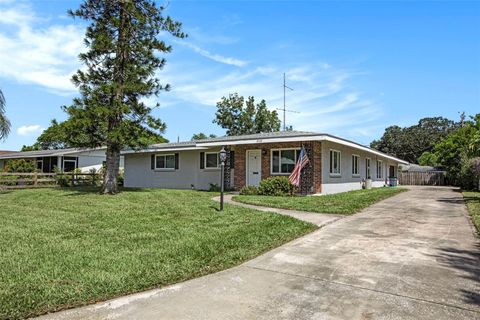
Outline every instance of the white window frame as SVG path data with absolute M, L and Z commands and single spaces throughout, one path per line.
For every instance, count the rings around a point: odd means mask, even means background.
M 341 166 L 341 151 L 333 149 L 330 149 L 329 152 L 329 170 L 330 176 L 336 177 L 340 177 L 342 173 Z M 332 152 L 334 153 L 338 153 L 337 160 L 338 158 L 338 172 L 334 172 L 332 171 L 334 167 L 332 161 L 332 160 L 334 157 L 332 156 Z
M 360 175 L 360 156 L 356 154 L 352 154 L 352 176 L 355 177 L 359 177 Z M 353 160 L 356 159 L 356 161 Z
M 219 157 L 219 152 L 205 152 L 204 157 L 205 170 L 206 169 L 219 169 L 221 165 Z M 213 167 L 212 166 L 208 166 L 207 155 L 209 155 L 210 154 L 216 154 L 217 162 L 217 166 Z
M 168 154 L 155 154 L 154 161 L 154 167 L 156 171 L 174 171 L 175 169 L 175 155 L 174 153 Z M 167 162 L 166 157 L 168 156 L 173 156 L 174 158 L 174 163 L 173 168 L 167 167 L 166 168 Z M 157 167 L 157 158 L 159 157 L 164 157 L 164 161 L 165 167 L 161 168 L 159 167 Z
M 74 172 L 77 167 L 77 160 L 63 159 L 62 167 L 64 172 L 66 172 L 65 169 L 65 163 L 70 162 L 71 162 L 75 163 L 74 167 L 74 171 L 73 169 Z
M 295 165 L 297 162 L 297 151 L 301 150 L 301 148 L 277 148 L 273 149 L 270 149 L 270 174 L 273 175 L 289 175 L 292 173 L 290 172 L 282 172 L 281 167 L 282 169 L 281 157 L 282 159 L 281 152 L 284 151 L 288 151 L 292 150 L 295 151 L 294 154 L 294 159 Z M 273 169 L 273 152 L 278 150 L 279 154 L 279 172 L 274 172 Z
M 367 157 L 366 156 L 365 166 L 366 172 L 365 170 L 366 175 L 365 179 L 369 179 L 370 176 L 370 180 L 372 178 L 371 171 L 371 158 Z
M 382 179 L 383 177 L 383 161 L 381 160 L 377 160 L 376 163 L 376 178 L 378 179 Z

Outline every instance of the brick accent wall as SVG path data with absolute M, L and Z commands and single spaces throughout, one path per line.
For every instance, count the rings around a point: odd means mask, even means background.
M 261 150 L 261 161 L 262 167 L 261 176 L 263 180 L 271 176 L 270 160 L 271 158 L 271 149 L 292 148 L 301 148 L 302 144 L 310 144 L 313 152 L 313 158 L 309 157 L 313 172 L 313 188 L 309 193 L 321 193 L 321 142 L 317 141 L 310 141 L 306 142 L 295 142 L 273 143 L 252 144 L 246 145 L 237 145 L 234 147 L 235 153 L 234 185 L 236 190 L 239 190 L 246 185 L 246 150 Z

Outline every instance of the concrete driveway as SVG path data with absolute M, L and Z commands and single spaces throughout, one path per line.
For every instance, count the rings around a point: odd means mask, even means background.
M 59 319 L 288 319 L 480 319 L 480 241 L 475 237 L 460 194 L 449 188 L 418 187 L 377 204 L 360 213 L 340 220 L 304 237 L 296 240 L 235 268 L 161 289 L 144 292 L 94 305 L 50 315 L 44 318 Z

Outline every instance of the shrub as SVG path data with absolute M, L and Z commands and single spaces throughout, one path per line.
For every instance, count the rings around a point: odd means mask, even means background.
M 32 161 L 28 161 L 24 159 L 12 159 L 14 160 L 9 160 L 6 165 L 4 171 L 7 172 L 29 173 L 34 172 L 36 171 L 36 167 Z
M 208 191 L 213 192 L 218 192 L 222 191 L 219 189 L 221 189 L 219 185 L 218 187 L 218 184 L 216 184 L 210 183 L 210 186 Z
M 293 195 L 295 190 L 295 186 L 290 183 L 287 177 L 281 176 L 283 177 L 271 177 L 261 181 L 258 190 L 258 194 L 262 195 L 279 196 Z
M 62 187 L 68 187 L 69 185 L 69 180 L 68 176 L 64 174 L 61 170 L 61 169 L 56 166 L 55 165 L 54 169 L 56 184 Z
M 243 188 L 242 188 L 240 192 L 241 195 L 257 195 L 258 193 L 258 188 L 255 186 L 247 186 Z
M 119 186 L 123 186 L 124 184 L 124 170 L 119 170 L 119 174 L 118 177 L 117 182 Z
M 459 184 L 463 190 L 471 190 L 475 189 L 480 188 L 479 183 L 480 185 L 480 157 L 470 159 L 465 158 L 461 160 L 461 167 L 459 175 Z

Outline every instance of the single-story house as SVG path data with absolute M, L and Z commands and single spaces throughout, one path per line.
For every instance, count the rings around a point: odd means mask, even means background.
M 227 159 L 225 167 L 225 185 L 237 191 L 246 186 L 258 186 L 261 180 L 273 176 L 288 176 L 292 172 L 303 145 L 311 163 L 304 168 L 301 179 L 300 191 L 305 194 L 326 194 L 361 189 L 365 179 L 371 178 L 373 187 L 384 186 L 390 178 L 396 178 L 399 164 L 408 164 L 405 161 L 354 142 L 327 134 L 295 131 L 278 132 L 236 136 L 230 136 L 186 142 L 157 144 L 141 150 L 127 150 L 122 152 L 125 158 L 125 187 L 150 187 L 184 189 L 208 189 L 213 184 L 220 185 L 220 169 L 219 152 L 223 146 L 227 151 Z
M 0 154 L 0 172 L 7 165 L 8 161 L 15 159 L 22 159 L 29 160 L 34 162 L 38 170 L 45 173 L 52 173 L 56 167 L 65 172 L 70 172 L 78 168 L 80 168 L 85 173 L 94 168 L 94 169 L 99 170 L 103 165 L 106 160 L 106 148 L 87 149 L 73 148 L 68 149 L 43 150 L 19 152 Z M 120 167 L 123 167 L 123 155 L 121 159 Z

